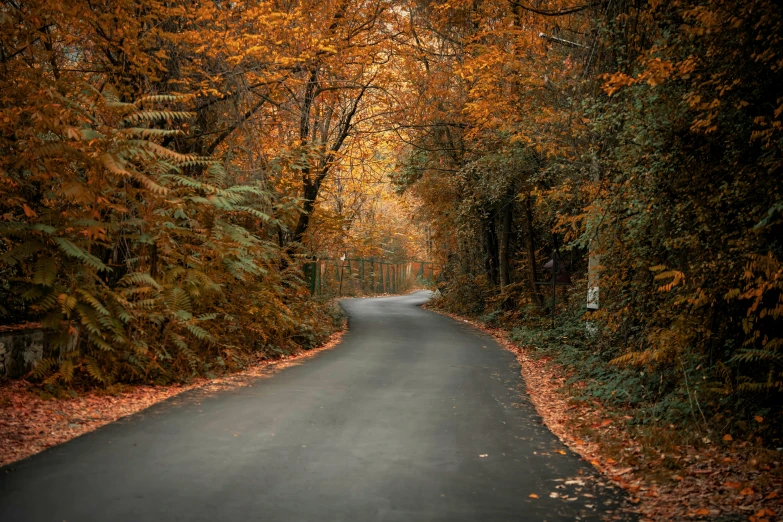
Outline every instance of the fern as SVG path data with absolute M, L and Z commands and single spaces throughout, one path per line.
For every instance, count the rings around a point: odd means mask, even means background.
M 111 272 L 111 268 L 108 267 L 97 258 L 91 254 L 85 251 L 69 240 L 61 237 L 54 237 L 52 239 L 62 252 L 69 256 L 80 260 L 87 265 L 99 271 L 106 272 Z
M 92 306 L 94 310 L 101 314 L 106 316 L 110 315 L 109 311 L 105 308 L 103 304 L 94 296 L 85 290 L 80 288 L 76 291 L 86 302 Z
M 118 286 L 128 286 L 133 285 L 137 286 L 144 285 L 149 285 L 157 290 L 161 290 L 161 286 L 149 273 L 143 272 L 132 272 L 123 276 L 118 282 Z
M 95 380 L 101 383 L 107 382 L 102 371 L 100 365 L 97 360 L 91 357 L 85 357 L 85 368 L 88 374 Z
M 202 328 L 196 325 L 190 323 L 186 323 L 185 327 L 190 333 L 200 341 L 211 341 L 214 339 L 209 332 Z
M 50 357 L 48 358 L 44 358 L 36 362 L 30 374 L 36 379 L 40 380 L 44 379 L 53 367 L 57 366 L 58 363 L 56 359 Z
M 193 118 L 197 115 L 192 112 L 178 111 L 139 111 L 125 117 L 122 121 L 123 124 L 131 124 L 143 121 L 150 122 L 154 122 L 162 120 L 167 121 L 180 121 Z

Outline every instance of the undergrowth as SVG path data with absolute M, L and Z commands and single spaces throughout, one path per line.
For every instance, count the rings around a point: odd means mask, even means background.
M 504 329 L 512 342 L 528 349 L 530 354 L 562 369 L 567 376 L 564 389 L 574 403 L 598 404 L 611 416 L 622 417 L 628 429 L 643 437 L 658 440 L 661 446 L 685 443 L 698 445 L 715 443 L 727 434 L 753 445 L 774 448 L 782 446 L 777 409 L 754 395 L 725 394 L 717 384 L 716 368 L 707 368 L 697 360 L 681 360 L 675 364 L 640 367 L 618 364 L 616 359 L 621 350 L 611 344 L 617 338 L 600 326 L 582 306 L 569 306 L 559 310 L 554 323 L 546 311 L 531 305 L 503 309 L 497 302 L 472 302 L 470 306 L 453 306 L 452 295 L 434 300 L 432 307 L 467 316 L 488 327 Z

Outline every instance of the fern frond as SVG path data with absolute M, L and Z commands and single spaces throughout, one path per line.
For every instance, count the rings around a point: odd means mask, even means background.
M 75 367 L 73 361 L 69 359 L 64 359 L 60 364 L 59 368 L 58 373 L 60 377 L 64 383 L 69 383 L 73 381 Z
M 95 380 L 102 383 L 105 382 L 105 378 L 101 370 L 100 365 L 95 359 L 91 357 L 87 357 L 85 360 L 85 367 L 88 374 Z
M 139 108 L 146 103 L 172 103 L 186 100 L 193 97 L 188 95 L 164 94 L 157 94 L 153 95 L 144 96 L 133 102 L 132 106 Z
M 51 238 L 59 248 L 67 255 L 80 260 L 85 264 L 101 272 L 110 272 L 113 270 L 105 265 L 96 257 L 82 249 L 68 239 L 60 237 Z
M 162 120 L 169 121 L 180 121 L 190 119 L 196 117 L 196 113 L 184 111 L 139 111 L 125 117 L 122 121 L 123 124 L 131 124 L 143 121 L 150 122 L 154 122 Z
M 125 286 L 136 285 L 134 286 L 148 285 L 153 287 L 157 290 L 162 289 L 161 285 L 147 272 L 131 272 L 125 275 L 117 282 L 118 286 Z
M 39 380 L 44 378 L 50 371 L 53 367 L 57 365 L 57 359 L 51 358 L 44 358 L 36 362 L 32 370 L 31 374 L 34 378 Z

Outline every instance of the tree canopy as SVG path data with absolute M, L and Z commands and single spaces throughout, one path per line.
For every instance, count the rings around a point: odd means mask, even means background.
M 311 298 L 302 265 L 315 256 L 430 258 L 443 266 L 440 291 L 451 310 L 504 318 L 523 330 L 553 311 L 596 325 L 584 349 L 620 372 L 643 367 L 645 401 L 657 403 L 682 394 L 689 375 L 698 384 L 681 403 L 693 414 L 692 392 L 714 405 L 758 403 L 777 412 L 783 390 L 781 172 L 783 144 L 783 15 L 773 0 L 634 1 L 512 0 L 233 1 L 77 0 L 66 2 L 6 0 L 0 10 L 0 296 L 3 325 L 36 321 L 61 334 L 59 353 L 36 367 L 35 376 L 55 382 L 171 379 L 241 365 L 252 353 L 271 355 L 318 342 L 329 322 L 323 304 Z M 554 303 L 535 283 L 553 276 L 542 267 L 556 244 L 573 284 Z M 588 286 L 598 290 L 600 310 L 583 317 Z

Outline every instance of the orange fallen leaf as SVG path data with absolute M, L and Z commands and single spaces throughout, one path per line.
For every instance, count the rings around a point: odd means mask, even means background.
M 724 483 L 724 486 L 731 489 L 739 489 L 741 486 L 741 482 L 728 481 Z
M 763 417 L 761 416 L 756 415 L 754 418 L 758 423 L 762 423 L 763 421 Z
M 765 499 L 769 500 L 774 499 L 778 497 L 778 495 L 777 491 L 772 491 L 772 492 L 768 494 L 765 498 Z
M 529 498 L 537 499 L 540 497 L 536 494 L 534 493 L 529 495 Z
M 705 508 L 700 508 L 695 511 L 695 515 L 700 516 L 706 516 L 710 514 L 710 513 L 709 509 Z
M 732 441 L 733 439 L 733 438 L 730 434 L 726 434 L 723 436 L 723 440 L 726 441 Z
M 756 492 L 751 488 L 749 487 L 741 490 L 740 493 L 741 495 L 746 496 L 752 495 Z
M 566 451 L 562 450 L 556 450 L 556 453 L 558 453 L 562 455 L 566 455 Z

